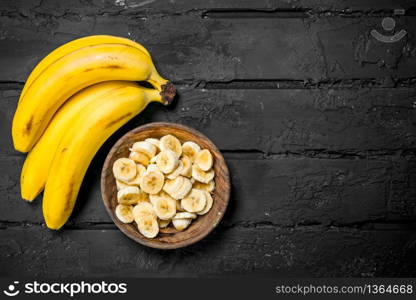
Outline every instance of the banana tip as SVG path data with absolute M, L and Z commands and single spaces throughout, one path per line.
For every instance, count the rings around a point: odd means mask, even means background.
M 163 85 L 162 84 L 162 89 L 160 93 L 161 97 L 162 95 L 162 100 L 164 101 L 165 105 L 170 105 L 173 101 L 175 97 L 176 93 L 176 87 L 170 82 Z
M 26 196 L 21 196 L 22 199 L 26 201 L 24 202 L 31 203 L 32 203 L 36 197 L 30 196 L 24 195 Z
M 62 225 L 61 224 L 57 224 L 53 223 L 53 224 L 48 222 L 47 220 L 45 223 L 48 229 L 53 230 L 57 230 L 61 229 Z
M 15 143 L 14 142 L 14 147 L 16 151 L 23 153 L 26 153 L 30 151 L 30 148 L 28 151 L 27 147 L 24 147 L 19 144 Z

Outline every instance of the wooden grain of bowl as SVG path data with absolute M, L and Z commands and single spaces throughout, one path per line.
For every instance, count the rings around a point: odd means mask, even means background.
M 218 225 L 224 214 L 229 200 L 230 190 L 230 181 L 228 168 L 222 155 L 215 145 L 205 136 L 196 130 L 186 126 L 177 124 L 160 122 L 158 123 L 152 123 L 135 128 L 123 136 L 112 148 L 107 156 L 103 167 L 101 179 L 101 190 L 103 201 L 107 211 L 116 225 L 122 232 L 135 241 L 139 243 L 150 247 L 162 249 L 173 249 L 188 246 L 202 239 L 206 236 Z M 146 238 L 138 231 L 136 222 L 125 224 L 119 221 L 115 214 L 115 207 L 118 205 L 116 196 L 117 190 L 115 179 L 112 172 L 113 163 L 119 158 L 129 156 L 129 149 L 133 143 L 148 138 L 159 138 L 167 134 L 171 134 L 177 137 L 182 143 L 186 141 L 192 141 L 209 150 L 212 154 L 214 159 L 215 181 L 215 189 L 213 195 L 213 205 L 210 211 L 205 215 L 197 217 L 188 228 L 181 232 L 175 230 L 171 225 L 166 229 L 161 229 L 157 237 L 152 239 Z

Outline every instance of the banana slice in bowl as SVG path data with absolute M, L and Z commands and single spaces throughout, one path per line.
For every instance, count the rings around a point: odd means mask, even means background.
M 108 154 L 102 171 L 101 184 L 103 201 L 107 211 L 120 230 L 129 237 L 139 243 L 153 248 L 170 249 L 184 247 L 199 241 L 211 232 L 218 224 L 226 211 L 230 194 L 230 181 L 228 168 L 222 155 L 215 145 L 204 135 L 192 128 L 182 125 L 170 123 L 151 123 L 132 130 L 117 141 Z

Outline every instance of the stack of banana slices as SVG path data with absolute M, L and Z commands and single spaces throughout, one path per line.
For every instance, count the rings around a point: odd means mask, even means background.
M 213 164 L 213 156 L 209 150 L 203 149 L 195 142 L 187 141 L 182 144 L 175 136 L 169 134 L 159 138 L 149 138 L 143 141 L 136 142 L 131 146 L 129 157 L 117 159 L 113 165 L 113 172 L 117 187 L 117 198 L 118 204 L 115 209 L 116 216 L 122 223 L 129 223 L 136 222 L 140 233 L 149 239 L 157 236 L 160 228 L 167 228 L 171 222 L 177 231 L 184 231 L 194 219 L 209 212 L 213 204 L 212 194 L 215 187 Z

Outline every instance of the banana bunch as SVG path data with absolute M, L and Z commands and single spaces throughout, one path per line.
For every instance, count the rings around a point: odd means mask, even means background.
M 211 195 L 215 188 L 215 172 L 213 168 L 213 156 L 208 149 L 201 150 L 200 146 L 194 142 L 188 140 L 182 144 L 175 136 L 168 134 L 159 139 L 154 137 L 135 142 L 131 147 L 129 157 L 118 158 L 113 164 L 113 173 L 117 187 L 117 198 L 118 204 L 115 209 L 115 215 L 123 223 L 129 223 L 136 222 L 138 231 L 147 238 L 155 238 L 161 229 L 167 228 L 171 222 L 176 231 L 183 231 L 191 224 L 192 220 L 209 212 L 213 205 L 214 200 Z
M 175 93 L 174 86 L 158 74 L 148 51 L 141 45 L 128 39 L 111 36 L 102 35 L 81 38 L 68 43 L 54 50 L 37 65 L 29 76 L 21 94 L 12 125 L 12 136 L 15 149 L 22 152 L 29 152 L 24 164 L 21 175 L 21 190 L 22 198 L 32 202 L 44 189 L 43 212 L 47 226 L 52 229 L 60 229 L 68 219 L 73 209 L 82 180 L 93 157 L 104 142 L 119 128 L 142 111 L 151 102 L 159 102 L 166 105 L 173 100 Z M 141 87 L 134 81 L 148 81 L 155 89 Z

